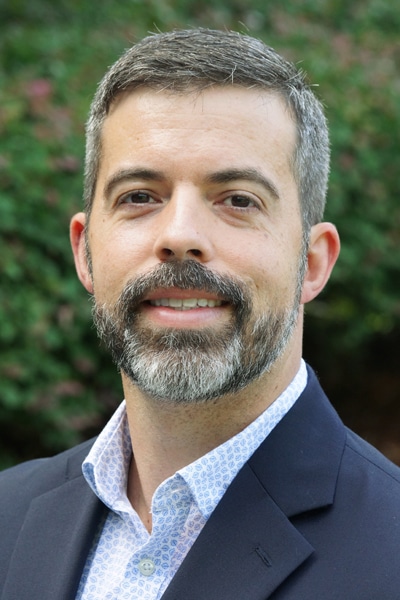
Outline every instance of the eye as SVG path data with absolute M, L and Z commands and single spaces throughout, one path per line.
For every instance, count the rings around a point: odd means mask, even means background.
M 239 194 L 235 194 L 228 197 L 224 199 L 223 203 L 228 206 L 235 208 L 243 209 L 247 209 L 257 207 L 256 203 L 251 197 L 244 195 Z
M 119 204 L 126 204 L 145 205 L 155 203 L 156 201 L 150 194 L 144 191 L 138 190 L 139 191 L 130 192 L 122 196 L 119 200 Z

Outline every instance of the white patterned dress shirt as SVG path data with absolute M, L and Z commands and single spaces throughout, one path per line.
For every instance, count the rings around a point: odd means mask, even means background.
M 104 504 L 110 509 L 93 542 L 82 576 L 76 598 L 80 600 L 159 600 L 226 490 L 240 469 L 293 405 L 306 386 L 308 374 L 303 360 L 299 371 L 289 386 L 272 405 L 245 429 L 226 442 L 177 472 L 160 484 L 153 496 L 151 509 L 153 525 L 151 535 L 146 529 L 127 498 L 127 477 L 132 454 L 132 449 L 124 401 L 101 433 L 83 464 L 83 473 L 89 485 Z

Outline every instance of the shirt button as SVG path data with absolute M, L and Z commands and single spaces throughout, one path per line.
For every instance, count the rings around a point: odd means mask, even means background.
M 149 576 L 153 574 L 155 570 L 155 565 L 154 563 L 151 559 L 145 558 L 139 562 L 138 567 L 142 575 Z

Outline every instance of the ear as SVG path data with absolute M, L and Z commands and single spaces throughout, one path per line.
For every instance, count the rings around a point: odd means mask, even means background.
M 328 280 L 338 257 L 340 250 L 340 241 L 338 233 L 335 226 L 330 223 L 319 223 L 311 228 L 310 241 L 308 253 L 308 266 L 305 277 L 303 287 L 301 302 L 306 303 L 311 301 L 321 292 Z
M 70 238 L 75 264 L 76 269 L 79 279 L 88 292 L 92 294 L 93 292 L 93 282 L 88 264 L 85 240 L 85 235 L 86 213 L 80 212 L 72 217 L 70 225 Z

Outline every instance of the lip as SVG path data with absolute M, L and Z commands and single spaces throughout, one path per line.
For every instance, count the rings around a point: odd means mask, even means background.
M 216 325 L 226 319 L 226 312 L 230 304 L 214 295 L 201 290 L 183 290 L 176 288 L 167 288 L 154 291 L 147 295 L 141 304 L 142 315 L 153 324 L 159 327 L 196 329 L 204 327 L 211 327 Z M 211 301 L 211 305 L 203 306 L 198 305 L 188 308 L 169 306 L 155 305 L 154 303 L 163 299 L 180 300 L 188 300 L 199 299 Z

